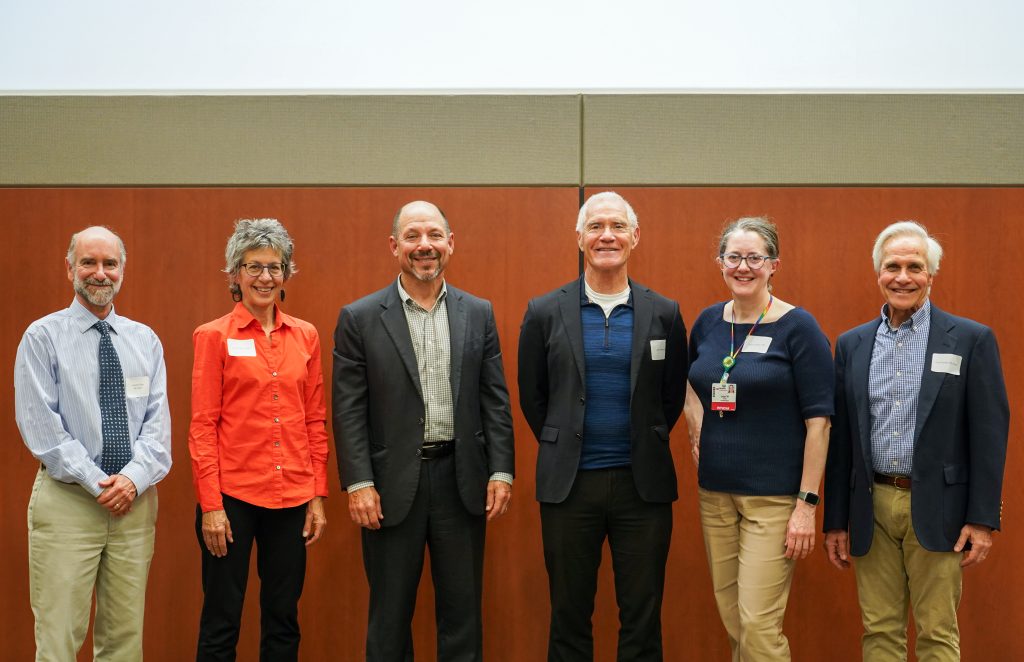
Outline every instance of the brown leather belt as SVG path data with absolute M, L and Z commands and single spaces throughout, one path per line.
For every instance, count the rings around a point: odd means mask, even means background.
M 874 482 L 880 484 L 888 485 L 903 490 L 911 490 L 912 481 L 910 477 L 906 476 L 888 475 L 880 473 L 874 473 Z
M 448 441 L 433 442 L 423 445 L 419 453 L 422 460 L 427 460 L 438 459 L 452 454 L 455 449 L 455 443 L 453 439 Z

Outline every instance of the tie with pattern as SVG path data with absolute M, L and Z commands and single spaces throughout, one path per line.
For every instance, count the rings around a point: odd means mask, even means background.
M 100 371 L 99 394 L 103 442 L 100 469 L 109 475 L 119 473 L 130 460 L 132 456 L 128 426 L 124 378 L 120 362 L 110 337 L 110 325 L 105 321 L 99 321 L 94 325 L 100 334 L 98 355 Z

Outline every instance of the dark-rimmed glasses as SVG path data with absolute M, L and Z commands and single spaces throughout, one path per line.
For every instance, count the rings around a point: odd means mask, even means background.
M 254 262 L 244 263 L 240 265 L 249 276 L 255 278 L 261 276 L 264 270 L 268 271 L 270 276 L 275 278 L 279 277 L 283 274 L 284 268 L 281 263 L 271 263 L 266 265 Z
M 753 270 L 758 270 L 763 267 L 766 261 L 776 259 L 771 256 L 759 255 L 755 254 L 744 256 L 734 253 L 719 255 L 719 259 L 727 268 L 738 268 L 742 262 L 746 262 L 748 267 Z

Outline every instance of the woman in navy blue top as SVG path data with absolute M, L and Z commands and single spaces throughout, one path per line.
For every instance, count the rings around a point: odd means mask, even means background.
M 692 329 L 690 339 L 690 370 L 685 411 L 694 462 L 697 466 L 702 529 L 718 608 L 732 648 L 733 660 L 790 660 L 790 649 L 781 628 L 795 561 L 812 553 L 815 539 L 815 508 L 827 453 L 829 420 L 834 404 L 833 362 L 827 339 L 810 313 L 774 297 L 770 283 L 780 264 L 777 228 L 766 218 L 743 218 L 727 225 L 720 236 L 718 263 L 732 299 L 704 309 Z

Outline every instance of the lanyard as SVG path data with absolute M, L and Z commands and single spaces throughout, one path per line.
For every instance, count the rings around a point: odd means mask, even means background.
M 754 324 L 749 331 L 743 342 L 737 349 L 735 346 L 734 340 L 735 334 L 735 301 L 732 313 L 732 319 L 730 327 L 730 353 L 722 359 L 722 363 L 724 370 L 720 382 L 727 383 L 729 373 L 736 363 L 736 359 L 747 339 L 752 335 L 764 318 L 772 305 L 774 299 L 773 295 L 770 295 L 769 301 Z

